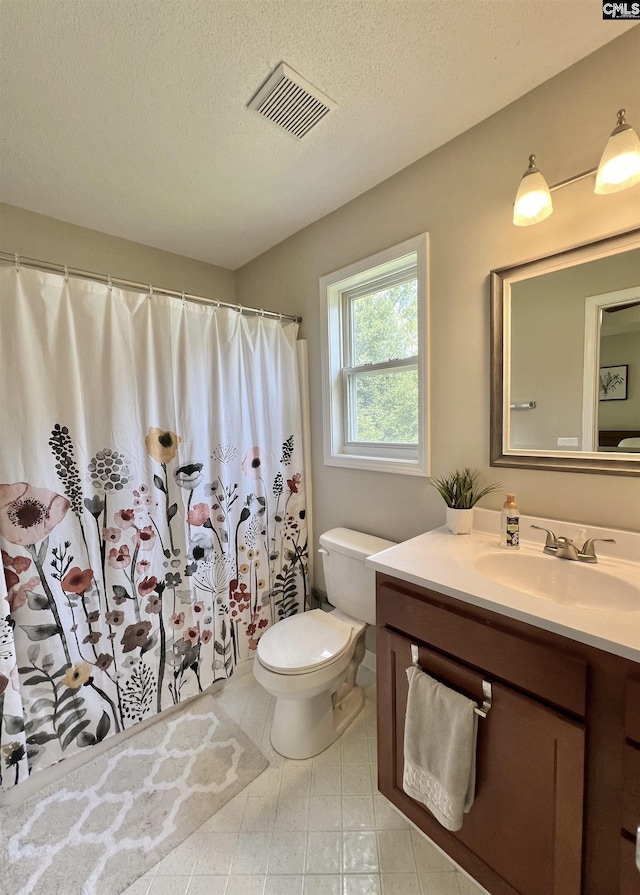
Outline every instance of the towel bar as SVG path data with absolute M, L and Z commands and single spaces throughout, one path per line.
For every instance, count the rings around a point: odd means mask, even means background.
M 483 680 L 482 685 L 483 702 L 481 706 L 474 706 L 474 713 L 483 718 L 486 718 L 488 713 L 492 706 L 492 686 L 490 682 Z M 413 665 L 419 668 L 419 646 L 416 644 L 411 644 L 411 656 Z
M 535 409 L 537 405 L 535 400 L 522 403 L 514 403 L 510 404 L 510 410 L 524 410 Z

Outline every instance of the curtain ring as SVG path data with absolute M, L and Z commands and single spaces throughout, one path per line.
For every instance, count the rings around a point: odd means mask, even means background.
M 282 313 L 280 313 L 278 314 L 278 318 L 280 325 L 282 322 L 283 317 Z
M 152 299 L 153 297 L 153 288 L 152 284 L 149 284 L 149 298 Z
M 221 303 L 218 299 L 215 304 L 215 310 L 217 311 L 221 307 Z
M 68 278 L 69 274 L 68 267 L 66 264 L 64 267 L 64 279 L 67 284 L 68 282 Z
M 237 314 L 242 315 L 244 310 L 243 306 L 241 304 L 237 304 L 235 307 L 235 310 L 239 313 Z
M 111 293 L 113 288 L 112 279 L 111 275 L 108 275 L 107 279 L 108 289 L 109 293 Z
M 16 254 L 14 254 L 14 260 L 16 273 L 20 272 L 19 256 L 16 252 Z
M 183 309 L 184 309 L 186 302 L 185 292 L 183 290 L 181 293 L 182 301 L 182 305 Z
M 263 318 L 264 318 L 265 312 L 263 308 L 261 308 L 259 309 L 260 313 L 260 317 Z

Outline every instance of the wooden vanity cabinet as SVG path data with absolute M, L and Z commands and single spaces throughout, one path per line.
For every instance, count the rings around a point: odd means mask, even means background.
M 623 815 L 620 846 L 620 895 L 640 895 L 640 875 L 636 863 L 636 837 L 640 828 L 640 674 L 627 680 L 625 712 L 625 729 L 626 739 L 624 751 Z
M 638 664 L 378 572 L 377 593 L 378 783 L 381 792 L 493 895 L 640 895 L 640 876 L 629 856 L 635 840 L 634 824 L 640 801 L 640 740 L 640 679 Z M 451 833 L 442 827 L 423 804 L 407 796 L 402 787 L 404 724 L 408 687 L 406 670 L 412 663 L 411 644 L 418 645 L 419 666 L 435 678 L 481 703 L 483 679 L 492 683 L 492 705 L 486 719 L 478 719 L 476 799 L 459 832 Z M 633 731 L 636 706 L 639 738 L 635 746 L 626 729 Z

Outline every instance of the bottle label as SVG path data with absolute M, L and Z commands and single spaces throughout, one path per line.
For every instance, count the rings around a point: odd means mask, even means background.
M 519 546 L 519 516 L 508 516 L 506 520 L 506 545 L 509 547 L 514 547 Z

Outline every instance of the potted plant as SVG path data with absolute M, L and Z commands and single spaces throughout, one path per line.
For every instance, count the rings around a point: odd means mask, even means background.
M 432 483 L 444 500 L 447 506 L 446 515 L 446 523 L 449 530 L 455 534 L 469 534 L 472 528 L 473 506 L 481 499 L 488 494 L 501 488 L 499 482 L 489 485 L 481 489 L 479 483 L 480 474 L 479 470 L 472 470 L 467 467 L 462 470 L 457 470 L 445 476 L 433 479 Z

